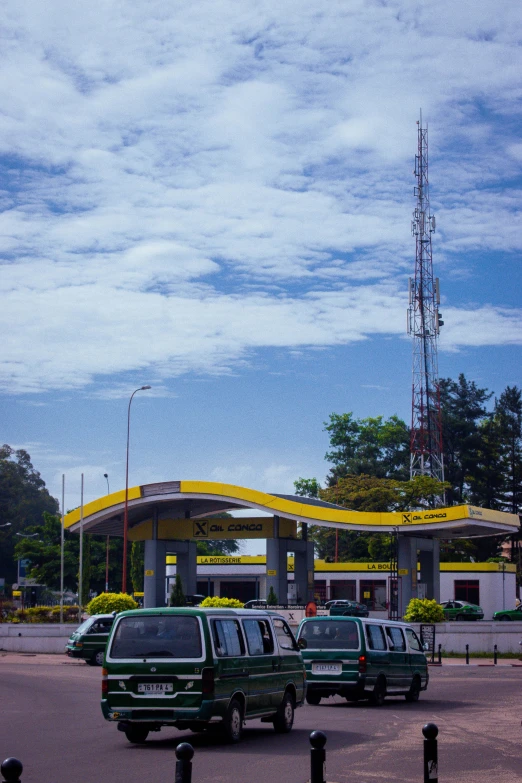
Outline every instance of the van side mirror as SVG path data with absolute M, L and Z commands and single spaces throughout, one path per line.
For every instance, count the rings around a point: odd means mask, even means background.
M 298 645 L 299 649 L 303 650 L 307 648 L 307 640 L 301 637 L 298 641 Z
M 424 642 L 422 646 L 424 651 L 429 651 L 430 647 L 428 642 Z

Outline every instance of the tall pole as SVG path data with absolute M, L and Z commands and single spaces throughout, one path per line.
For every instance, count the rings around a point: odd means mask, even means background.
M 61 526 L 61 544 L 60 567 L 60 623 L 63 623 L 64 588 L 64 510 L 65 478 L 65 474 L 62 474 L 62 483 Z
M 81 492 L 80 515 L 80 542 L 79 565 L 79 587 L 78 592 L 79 614 L 79 620 L 81 623 L 83 593 L 82 589 L 83 577 L 83 511 L 84 489 L 84 475 L 82 472 L 81 477 Z
M 128 404 L 127 427 L 126 460 L 125 498 L 124 507 L 123 554 L 122 583 L 122 593 L 126 593 L 127 583 L 127 554 L 128 532 L 128 484 L 129 462 L 130 425 L 130 416 L 131 404 L 134 396 L 138 391 L 151 389 L 151 385 L 145 385 L 137 389 L 132 393 Z
M 109 590 L 109 555 L 110 537 L 111 536 L 107 535 L 106 542 L 106 564 L 105 587 L 106 594 Z M 107 484 L 107 494 L 110 494 L 108 473 L 104 473 L 104 477 L 106 478 Z
M 415 160 L 415 175 L 417 184 L 414 190 L 417 202 L 412 221 L 412 231 L 416 244 L 415 276 L 409 282 L 408 332 L 413 338 L 412 422 L 410 441 L 410 477 L 425 475 L 443 481 L 444 477 L 440 397 L 438 371 L 437 340 L 443 323 L 439 310 L 440 296 L 438 279 L 433 277 L 432 248 L 432 234 L 435 230 L 435 217 L 430 212 L 428 173 L 428 128 L 422 126 L 422 113 L 418 124 L 418 150 Z

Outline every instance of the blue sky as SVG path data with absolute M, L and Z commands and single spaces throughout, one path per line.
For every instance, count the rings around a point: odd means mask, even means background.
M 410 231 L 419 109 L 429 127 L 430 197 L 438 228 L 432 239 L 435 274 L 441 279 L 443 326 L 439 346 L 439 374 L 455 378 L 460 372 L 499 395 L 508 384 L 520 386 L 521 306 L 521 24 L 518 6 L 510 0 L 486 2 L 356 0 L 351 3 L 259 0 L 166 3 L 106 0 L 101 7 L 4 1 L 0 16 L 1 307 L 0 386 L 3 396 L 3 441 L 28 450 L 52 493 L 60 497 L 62 472 L 66 475 L 66 506 L 79 504 L 80 473 L 84 472 L 86 502 L 106 492 L 105 471 L 112 491 L 124 486 L 127 402 L 133 390 L 146 383 L 153 387 L 136 395 L 132 404 L 130 484 L 186 478 L 225 481 L 268 491 L 289 492 L 298 476 L 325 478 L 327 439 L 322 425 L 332 411 L 410 418 L 412 345 L 405 333 L 408 277 L 413 274 L 415 247 Z

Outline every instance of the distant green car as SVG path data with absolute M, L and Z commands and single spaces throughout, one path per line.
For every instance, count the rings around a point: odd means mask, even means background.
M 511 610 L 504 610 L 498 611 L 493 614 L 493 620 L 502 621 L 522 621 L 522 604 L 516 608 Z
M 444 614 L 446 620 L 454 620 L 458 621 L 471 620 L 480 620 L 484 618 L 484 613 L 481 607 L 470 603 L 466 601 L 460 601 L 454 600 L 452 601 L 447 601 L 441 604 Z

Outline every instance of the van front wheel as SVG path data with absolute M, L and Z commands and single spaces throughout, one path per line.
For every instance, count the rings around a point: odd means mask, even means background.
M 126 737 L 129 742 L 137 744 L 141 744 L 145 742 L 147 738 L 149 733 L 149 729 L 143 726 L 137 725 L 130 725 L 125 728 L 125 733 Z
M 374 689 L 370 697 L 370 701 L 373 706 L 383 706 L 386 696 L 386 681 L 382 677 L 377 680 Z
M 409 692 L 405 694 L 406 701 L 411 703 L 416 702 L 419 700 L 421 688 L 421 684 L 419 678 L 415 677 L 412 682 Z
M 273 721 L 274 730 L 278 733 L 289 733 L 293 727 L 294 717 L 294 701 L 292 695 L 288 692 L 286 692 L 280 705 Z
M 222 729 L 226 740 L 229 742 L 234 744 L 239 742 L 241 738 L 243 717 L 240 703 L 234 698 L 230 703 L 226 714 L 222 723 Z

